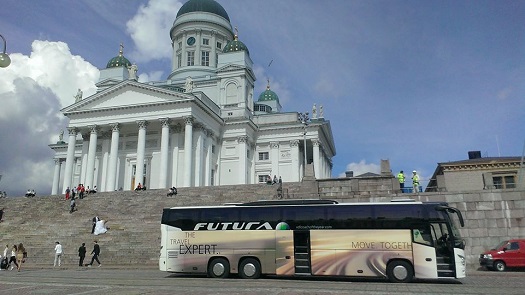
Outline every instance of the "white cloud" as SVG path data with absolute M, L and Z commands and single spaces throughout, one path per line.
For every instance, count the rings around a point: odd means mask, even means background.
M 154 71 L 152 72 L 139 74 L 138 79 L 139 82 L 144 83 L 151 81 L 160 81 L 163 76 L 164 71 Z
M 369 172 L 379 174 L 381 169 L 380 170 L 380 165 L 372 163 L 366 163 L 366 160 L 362 159 L 359 163 L 353 163 L 355 162 L 349 163 L 346 167 L 346 171 L 353 171 L 353 175 L 356 176 Z M 338 177 L 345 177 L 345 173 L 341 173 Z
M 176 13 L 182 5 L 179 0 L 151 0 L 145 5 L 141 5 L 138 10 L 136 15 L 126 23 L 127 31 L 131 36 L 136 46 L 136 50 L 129 54 L 135 60 L 142 62 L 146 62 L 157 59 L 171 58 L 172 49 L 169 33 L 175 19 Z
M 0 133 L 2 137 L 0 144 L 0 170 L 3 175 L 0 190 L 7 191 L 9 195 L 21 196 L 29 188 L 33 188 L 40 194 L 50 194 L 53 172 L 53 153 L 48 145 L 57 141 L 58 134 L 67 124 L 67 119 L 60 114 L 59 110 L 64 107 L 73 103 L 78 88 L 82 89 L 86 96 L 96 92 L 95 84 L 99 76 L 99 71 L 81 57 L 72 55 L 66 43 L 60 42 L 39 41 L 32 42 L 32 53 L 28 56 L 16 53 L 10 54 L 12 61 L 11 66 L 0 70 L 1 79 L 0 84 Z

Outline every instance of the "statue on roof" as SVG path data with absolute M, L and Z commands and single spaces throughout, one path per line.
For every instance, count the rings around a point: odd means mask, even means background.
M 59 134 L 59 142 L 63 142 L 64 132 L 62 129 Z
M 323 105 L 320 105 L 319 118 L 324 118 L 324 114 Z
M 312 119 L 316 119 L 317 118 L 317 114 L 316 105 L 314 102 L 312 110 Z
M 138 70 L 138 66 L 134 63 L 132 65 L 128 67 L 129 75 L 129 79 L 132 80 L 137 80 L 137 76 L 136 74 Z
M 192 78 L 188 76 L 186 79 L 185 86 L 185 93 L 189 93 L 193 92 L 194 83 L 193 82 Z
M 79 88 L 76 95 L 74 96 L 75 98 L 75 103 L 81 100 L 82 100 L 83 93 L 80 88 Z

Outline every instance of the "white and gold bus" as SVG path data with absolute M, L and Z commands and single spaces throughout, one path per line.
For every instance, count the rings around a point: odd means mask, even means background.
M 450 207 L 447 203 L 410 201 L 385 203 L 341 203 L 325 200 L 285 200 L 281 201 L 262 201 L 221 206 L 177 207 L 164 209 L 161 224 L 161 245 L 159 270 L 176 273 L 200 273 L 217 278 L 224 278 L 237 273 L 241 278 L 254 279 L 263 275 L 302 276 L 331 276 L 384 277 L 393 282 L 408 282 L 415 279 L 464 278 L 466 272 L 464 244 L 456 224 L 458 220 L 462 227 L 464 223 L 460 210 Z

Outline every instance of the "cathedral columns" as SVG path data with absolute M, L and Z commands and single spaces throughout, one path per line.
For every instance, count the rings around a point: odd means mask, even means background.
M 54 195 L 58 194 L 59 185 L 60 177 L 60 168 L 61 160 L 59 159 L 54 159 L 55 163 L 53 181 L 52 186 L 52 190 L 51 194 Z
M 68 127 L 67 129 L 69 134 L 66 160 L 64 176 L 63 188 L 64 190 L 69 187 L 71 186 L 72 176 L 74 161 L 74 155 L 75 151 L 76 139 L 77 129 L 73 127 Z
M 90 129 L 89 142 L 88 159 L 86 171 L 86 181 L 85 185 L 87 189 L 87 187 L 93 188 L 93 176 L 95 172 L 95 157 L 97 150 L 97 125 L 90 125 L 89 128 Z
M 145 153 L 146 133 L 147 121 L 143 120 L 137 122 L 138 126 L 139 126 L 137 147 L 136 158 L 135 182 L 134 186 L 136 187 L 139 183 L 143 186 L 145 186 L 144 179 L 144 167 Z
M 313 148 L 313 157 L 314 171 L 314 175 L 316 179 L 320 179 L 320 157 L 319 159 L 320 153 L 320 141 L 318 140 L 313 139 L 311 142 L 312 142 Z
M 116 190 L 116 175 L 118 156 L 119 134 L 119 123 L 114 123 L 110 125 L 112 131 L 111 140 L 110 154 L 108 166 L 108 178 L 106 186 L 106 191 L 112 191 Z
M 193 123 L 194 119 L 190 116 L 185 118 L 185 131 L 184 154 L 184 176 L 183 187 L 190 187 L 192 183 L 191 182 L 192 174 L 192 157 L 193 129 Z
M 288 181 L 300 181 L 300 163 L 299 159 L 300 155 L 299 150 L 299 140 L 291 140 L 290 143 L 291 151 L 292 165 L 291 169 L 292 173 L 291 177 L 293 177 Z
M 90 135 L 88 155 L 86 173 L 86 179 L 85 184 L 86 188 L 88 187 L 92 188 L 93 186 L 94 173 L 95 165 L 95 160 L 97 144 L 97 135 L 98 137 L 97 130 L 98 132 L 97 127 L 96 125 L 92 125 L 88 126 L 90 130 Z
M 179 157 L 179 143 L 180 133 L 182 130 L 182 126 L 178 124 L 178 125 L 174 126 L 173 131 L 174 131 L 172 135 L 171 134 L 172 150 L 172 161 L 171 186 L 175 186 L 175 187 L 179 186 L 179 182 L 177 181 L 178 177 Z
M 246 136 L 239 136 L 237 139 L 239 150 L 239 176 L 238 183 L 241 184 L 246 184 L 247 176 L 247 144 L 248 137 Z
M 102 133 L 102 160 L 100 164 L 99 162 L 99 166 L 98 170 L 102 170 L 100 175 L 101 177 L 100 181 L 95 181 L 94 185 L 95 184 L 98 183 L 100 184 L 99 191 L 107 191 L 106 187 L 107 185 L 108 163 L 109 159 L 110 145 L 110 138 L 109 133 L 110 132 L 106 131 Z
M 270 142 L 270 157 L 272 170 L 271 174 L 272 177 L 275 176 L 279 177 L 279 143 L 277 142 Z
M 81 171 L 79 182 L 80 183 L 84 184 L 86 179 L 86 172 L 88 155 L 89 143 L 89 133 L 83 133 L 82 135 L 81 133 L 82 141 L 82 149 L 80 163 L 81 167 Z M 75 183 L 73 183 L 74 186 L 78 185 Z
M 196 141 L 195 156 L 195 160 L 194 179 L 195 181 L 193 186 L 198 187 L 202 185 L 203 175 L 202 171 L 204 143 L 204 128 L 202 125 L 198 125 L 196 129 L 197 135 Z
M 168 161 L 169 155 L 168 151 L 169 145 L 169 126 L 170 120 L 167 118 L 161 118 L 160 120 L 162 128 L 161 134 L 160 161 L 159 181 L 158 188 L 167 188 Z
M 212 161 L 213 157 L 212 156 L 213 136 L 212 132 L 208 130 L 207 133 L 205 148 L 206 152 L 205 153 L 205 178 L 204 185 L 207 186 L 214 185 L 211 182 L 212 174 L 211 176 L 212 165 Z

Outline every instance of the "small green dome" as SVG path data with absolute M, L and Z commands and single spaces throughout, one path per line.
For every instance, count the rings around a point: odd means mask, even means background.
M 246 52 L 249 56 L 249 51 L 246 45 L 242 42 L 238 40 L 238 35 L 236 34 L 235 33 L 234 40 L 228 42 L 224 48 L 223 51 L 223 53 L 235 52 L 242 51 L 246 51 Z
M 279 101 L 278 95 L 270 89 L 270 86 L 268 85 L 266 90 L 260 94 L 258 101 L 260 102 L 263 101 Z
M 207 12 L 215 14 L 224 18 L 229 22 L 230 20 L 228 15 L 224 8 L 220 4 L 213 0 L 190 0 L 183 5 L 178 12 L 176 18 L 184 14 L 188 13 L 201 11 L 202 12 Z
M 123 45 L 121 44 L 120 46 L 119 55 L 115 57 L 114 57 L 108 61 L 106 68 L 124 67 L 128 68 L 129 67 L 132 65 L 130 61 L 126 58 L 123 55 Z

